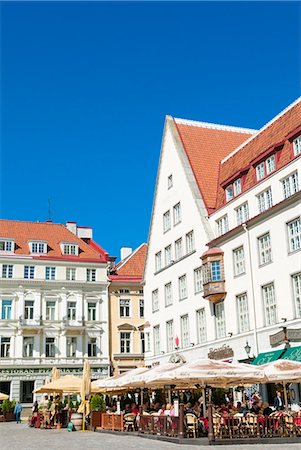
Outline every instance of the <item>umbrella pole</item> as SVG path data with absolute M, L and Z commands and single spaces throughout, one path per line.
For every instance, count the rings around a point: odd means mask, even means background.
M 203 405 L 203 417 L 206 417 L 206 392 L 205 388 L 202 388 Z
M 82 422 L 82 431 L 85 431 L 85 414 L 86 406 L 86 402 L 85 400 L 83 401 L 84 405 L 83 419 Z
M 285 409 L 288 410 L 288 402 L 287 393 L 286 386 L 286 382 L 283 382 L 284 393 L 284 397 Z

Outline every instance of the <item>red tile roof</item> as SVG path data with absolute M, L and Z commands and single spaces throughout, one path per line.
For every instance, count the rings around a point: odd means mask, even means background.
M 280 149 L 277 160 L 277 165 L 276 169 L 279 169 L 287 164 L 293 157 L 292 145 L 288 139 L 292 132 L 300 128 L 301 122 L 301 99 L 291 105 L 283 112 L 266 125 L 253 137 L 249 141 L 242 145 L 220 164 L 219 185 L 217 203 L 216 208 L 221 207 L 224 203 L 224 190 L 221 186 L 229 179 L 243 168 L 248 169 L 243 184 L 243 192 L 252 187 L 256 182 L 255 165 L 250 164 L 259 157 L 275 147 Z
M 215 208 L 218 186 L 218 178 L 220 161 L 237 147 L 248 139 L 254 132 L 254 130 L 249 130 L 212 124 L 174 119 L 177 128 L 193 172 L 208 211 L 210 212 Z
M 133 281 L 141 282 L 142 280 L 146 255 L 147 248 L 147 244 L 142 244 L 133 252 L 126 258 L 118 263 L 116 267 L 116 274 L 110 276 L 111 281 L 124 281 L 135 282 Z
M 65 225 L 48 222 L 28 222 L 8 220 L 0 220 L 0 237 L 14 239 L 15 243 L 15 255 L 30 255 L 30 250 L 28 241 L 37 240 L 46 241 L 48 245 L 48 249 L 47 254 L 35 255 L 34 259 L 60 259 L 76 261 L 80 261 L 107 262 L 107 253 L 99 247 L 102 251 L 93 249 L 90 245 L 79 238 L 67 229 Z M 66 255 L 62 255 L 60 245 L 61 242 L 72 243 L 78 244 L 79 248 L 79 256 Z

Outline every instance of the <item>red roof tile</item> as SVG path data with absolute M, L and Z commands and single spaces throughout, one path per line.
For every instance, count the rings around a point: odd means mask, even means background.
M 116 267 L 116 275 L 119 277 L 136 277 L 140 278 L 140 282 L 142 280 L 146 255 L 147 248 L 147 244 L 143 244 L 139 247 L 126 258 L 118 263 Z M 115 278 L 116 282 L 118 280 Z
M 208 211 L 215 209 L 218 185 L 218 178 L 220 161 L 232 151 L 250 137 L 254 131 L 232 127 L 210 124 L 202 124 L 201 122 L 183 121 L 180 119 L 174 119 L 177 128 L 193 172 Z
M 35 255 L 34 258 L 47 259 L 63 259 L 76 261 L 85 260 L 92 260 L 96 262 L 107 262 L 106 252 L 102 249 L 97 251 L 88 244 L 68 230 L 65 225 L 52 223 L 53 222 L 28 222 L 8 220 L 0 220 L 0 238 L 11 238 L 15 240 L 15 254 L 20 255 L 30 255 L 30 250 L 28 241 L 35 240 L 39 240 L 46 241 L 48 245 L 48 249 L 47 254 Z M 79 248 L 79 256 L 66 255 L 62 255 L 60 245 L 61 242 L 72 243 L 78 244 Z

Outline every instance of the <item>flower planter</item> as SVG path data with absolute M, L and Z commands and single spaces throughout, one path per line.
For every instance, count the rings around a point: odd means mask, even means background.
M 92 411 L 91 416 L 91 426 L 92 430 L 94 430 L 98 427 L 101 427 L 101 417 L 103 413 L 100 411 Z
M 4 413 L 4 417 L 6 422 L 15 421 L 15 414 L 12 412 L 4 412 L 3 415 Z

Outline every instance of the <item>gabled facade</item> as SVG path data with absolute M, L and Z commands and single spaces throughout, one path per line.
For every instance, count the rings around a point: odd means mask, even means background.
M 168 360 L 176 349 L 186 360 L 217 355 L 225 358 L 246 359 L 246 342 L 251 348 L 250 356 L 273 350 L 269 337 L 281 329 L 284 321 L 294 330 L 301 328 L 300 293 L 300 201 L 301 105 L 299 99 L 259 131 L 216 125 L 166 117 L 149 236 L 149 243 L 144 276 L 146 307 L 146 319 L 149 324 L 146 353 L 146 363 L 152 365 Z
M 109 367 L 108 322 L 108 254 L 92 240 L 92 228 L 80 227 L 71 221 L 65 225 L 48 222 L 42 223 L 0 220 L 0 314 L 0 391 L 6 392 L 14 399 L 27 403 L 33 400 L 32 391 L 42 385 L 54 366 L 61 368 L 61 373 L 82 372 L 84 358 L 88 358 L 91 364 L 93 379 L 107 376 Z
M 123 373 L 127 371 L 144 365 L 145 340 L 144 329 L 145 320 L 144 315 L 144 300 L 142 279 L 144 268 L 147 245 L 142 243 L 133 253 L 130 248 L 117 266 L 111 269 L 109 277 L 111 283 L 109 287 L 109 313 L 110 347 L 111 371 L 114 375 Z

